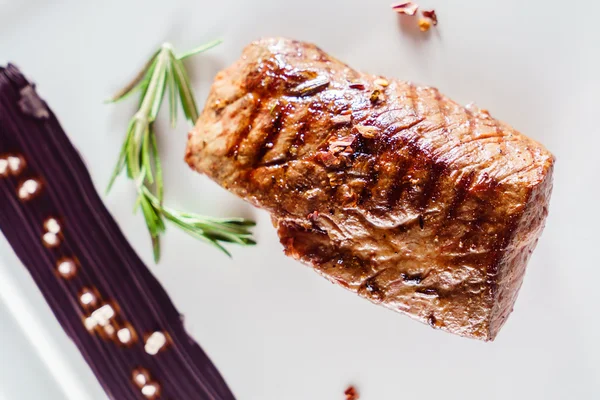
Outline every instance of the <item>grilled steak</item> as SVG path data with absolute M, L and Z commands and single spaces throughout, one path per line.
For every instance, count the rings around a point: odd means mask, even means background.
M 250 44 L 236 63 L 217 75 L 205 108 L 189 138 L 185 159 L 192 168 L 205 174 L 233 193 L 270 212 L 286 253 L 310 265 L 329 280 L 377 303 L 449 332 L 484 340 L 493 340 L 511 312 L 531 254 L 542 231 L 552 186 L 553 157 L 544 147 L 490 116 L 486 110 L 457 104 L 432 88 L 358 72 L 311 44 L 273 37 Z

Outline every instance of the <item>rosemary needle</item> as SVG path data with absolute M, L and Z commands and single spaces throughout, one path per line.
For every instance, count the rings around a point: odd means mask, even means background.
M 109 191 L 118 175 L 125 169 L 128 177 L 135 183 L 138 194 L 134 210 L 141 209 L 152 240 L 154 258 L 157 263 L 160 258 L 160 235 L 165 232 L 165 220 L 170 222 L 190 235 L 215 246 L 229 256 L 230 254 L 222 243 L 234 243 L 242 245 L 255 245 L 250 228 L 256 224 L 252 221 L 241 218 L 214 218 L 171 209 L 163 204 L 163 175 L 159 155 L 154 124 L 166 93 L 168 93 L 169 112 L 171 125 L 176 126 L 179 102 L 187 120 L 193 125 L 199 117 L 197 105 L 183 60 L 218 45 L 222 41 L 216 40 L 177 56 L 170 44 L 166 43 L 156 51 L 132 81 L 107 102 L 115 103 L 140 92 L 139 108 L 130 121 L 115 169 L 110 179 L 107 191 Z

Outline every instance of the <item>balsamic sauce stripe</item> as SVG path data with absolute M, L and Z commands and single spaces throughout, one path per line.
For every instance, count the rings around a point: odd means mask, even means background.
M 217 370 L 203 351 L 186 333 L 181 317 L 165 291 L 131 247 L 101 201 L 83 161 L 54 116 L 15 66 L 0 68 L 0 161 L 10 156 L 20 156 L 26 165 L 21 171 L 0 175 L 0 228 L 38 286 L 64 330 L 81 352 L 110 398 L 115 399 L 229 400 L 235 398 Z M 57 270 L 57 262 L 65 259 L 75 261 L 77 268 L 72 277 L 63 275 Z M 40 183 L 30 196 L 21 186 L 26 179 L 33 179 Z M 83 288 L 91 289 L 90 294 L 81 297 Z M 49 218 L 57 220 L 45 225 Z

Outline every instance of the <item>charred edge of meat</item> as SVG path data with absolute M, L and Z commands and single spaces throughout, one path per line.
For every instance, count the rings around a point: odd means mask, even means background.
M 440 296 L 438 290 L 434 288 L 423 288 L 415 290 L 418 293 L 424 295 L 428 297 L 438 297 Z
M 363 284 L 364 290 L 366 292 L 366 296 L 373 300 L 378 301 L 382 301 L 385 297 L 382 289 L 376 281 L 376 277 L 371 277 L 366 280 Z
M 432 327 L 436 327 L 437 320 L 434 314 L 432 312 L 428 318 L 427 320 L 428 324 Z
M 417 274 L 409 275 L 405 273 L 401 273 L 400 275 L 404 283 L 408 285 L 418 285 L 422 282 L 424 278 L 421 274 Z

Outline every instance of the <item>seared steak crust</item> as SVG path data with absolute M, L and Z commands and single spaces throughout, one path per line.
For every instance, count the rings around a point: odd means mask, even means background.
M 217 75 L 205 108 L 189 139 L 185 158 L 188 164 L 251 203 L 270 212 L 287 254 L 306 263 L 327 278 L 370 300 L 439 328 L 461 335 L 492 341 L 512 310 L 529 259 L 543 228 L 552 185 L 553 157 L 544 147 L 474 106 L 463 107 L 444 96 L 436 89 L 357 72 L 311 44 L 273 37 L 250 44 L 236 63 Z

